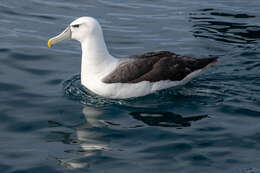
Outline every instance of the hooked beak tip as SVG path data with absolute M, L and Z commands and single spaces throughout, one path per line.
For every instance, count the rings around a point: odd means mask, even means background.
M 52 39 L 48 40 L 48 47 L 51 48 L 52 46 Z

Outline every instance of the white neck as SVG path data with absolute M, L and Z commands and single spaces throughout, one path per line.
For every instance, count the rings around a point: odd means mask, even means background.
M 88 77 L 93 76 L 95 77 L 100 76 L 105 73 L 105 69 L 109 68 L 109 66 L 113 66 L 118 60 L 111 56 L 109 53 L 105 44 L 102 32 L 101 33 L 101 34 L 90 36 L 88 38 L 81 42 L 82 52 L 81 73 L 81 79 L 83 80 L 87 78 Z

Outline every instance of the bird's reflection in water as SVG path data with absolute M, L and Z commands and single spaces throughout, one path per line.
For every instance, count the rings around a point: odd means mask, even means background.
M 85 119 L 86 122 L 82 125 L 79 127 L 78 127 L 76 132 L 78 140 L 81 141 L 81 147 L 85 150 L 103 150 L 107 149 L 107 146 L 100 140 L 104 134 L 105 133 L 101 131 L 103 130 L 97 130 L 98 128 L 102 128 L 104 127 L 104 123 L 103 122 L 99 120 L 99 116 L 105 113 L 101 110 L 94 108 L 89 107 L 85 107 L 83 110 L 83 112 Z
M 145 111 L 142 111 L 138 112 L 131 112 L 130 114 L 134 119 L 139 120 L 146 124 L 150 126 L 154 126 L 171 127 L 187 127 L 191 125 L 191 121 L 195 121 L 208 117 L 208 115 L 200 115 L 194 116 L 184 117 L 181 115 L 170 112 L 153 112 Z
M 61 158 L 56 158 L 57 161 L 64 167 L 68 169 L 79 169 L 88 170 L 89 168 L 90 163 L 92 163 L 93 159 L 98 158 L 96 157 L 101 157 L 102 153 L 102 151 L 109 150 L 109 147 L 107 143 L 102 138 L 104 134 L 103 130 L 98 130 L 106 126 L 103 122 L 99 120 L 99 116 L 105 113 L 101 110 L 94 108 L 90 107 L 86 107 L 84 108 L 83 108 L 82 112 L 84 116 L 84 120 L 85 122 L 80 125 L 76 127 L 74 127 L 75 129 L 75 137 L 77 142 L 73 144 L 70 144 L 74 147 L 75 147 L 76 144 L 79 148 L 73 148 L 64 152 L 69 153 L 69 157 Z M 70 155 L 72 154 L 73 156 Z
M 78 169 L 89 170 L 90 165 L 95 166 L 102 163 L 108 159 L 108 158 L 113 159 L 110 155 L 105 154 L 116 151 L 118 157 L 124 157 L 124 153 L 117 152 L 123 150 L 122 146 L 129 142 L 128 140 L 132 141 L 141 140 L 137 134 L 130 140 L 127 135 L 129 131 L 133 128 L 139 128 L 142 132 L 142 127 L 146 125 L 150 126 L 173 127 L 178 128 L 187 127 L 191 125 L 191 121 L 196 121 L 208 117 L 207 115 L 202 115 L 185 117 L 171 112 L 153 111 L 138 111 L 128 112 L 128 114 L 125 114 L 126 111 L 121 111 L 117 112 L 109 110 L 90 107 L 86 107 L 82 110 L 85 119 L 84 123 L 76 127 L 75 128 L 75 137 L 78 142 L 73 144 L 74 148 L 76 144 L 79 148 L 75 148 L 65 152 L 73 155 L 73 157 L 69 156 L 68 158 L 61 158 L 57 159 L 61 165 L 67 168 L 72 169 Z M 120 138 L 117 138 L 119 134 Z M 140 121 L 142 122 L 140 125 Z

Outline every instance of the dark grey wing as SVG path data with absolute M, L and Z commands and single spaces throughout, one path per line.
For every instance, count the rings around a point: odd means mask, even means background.
M 155 82 L 165 80 L 177 81 L 181 80 L 194 71 L 204 68 L 215 62 L 216 62 L 217 58 L 210 58 L 198 59 L 190 57 L 178 55 L 167 51 L 162 51 L 158 52 L 152 52 L 140 55 L 133 56 L 129 58 L 124 61 L 112 72 L 103 79 L 103 83 L 137 83 L 142 81 L 146 81 Z

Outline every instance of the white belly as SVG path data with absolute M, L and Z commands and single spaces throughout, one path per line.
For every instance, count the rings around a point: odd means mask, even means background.
M 133 83 L 112 83 L 108 84 L 102 82 L 101 78 L 98 78 L 94 76 L 91 77 L 93 78 L 84 78 L 86 79 L 81 81 L 82 85 L 89 89 L 91 91 L 95 93 L 104 97 L 118 99 L 124 99 L 128 98 L 144 96 L 155 92 L 159 90 L 160 90 L 177 86 L 183 85 L 190 81 L 190 80 L 198 75 L 202 70 L 198 70 L 194 72 L 185 77 L 183 80 L 179 81 L 172 81 L 166 80 L 168 81 L 151 82 L 145 81 L 137 83 L 131 84 Z

